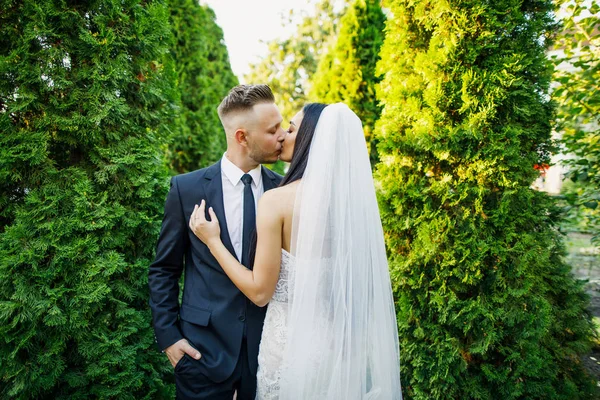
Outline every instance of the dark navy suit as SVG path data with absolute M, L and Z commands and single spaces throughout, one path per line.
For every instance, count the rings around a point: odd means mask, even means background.
M 185 355 L 175 368 L 178 399 L 207 399 L 230 398 L 236 387 L 239 400 L 248 398 L 253 400 L 256 386 L 257 357 L 266 308 L 257 307 L 244 296 L 230 280 L 207 248 L 188 227 L 188 222 L 195 205 L 206 199 L 207 207 L 212 207 L 220 222 L 222 241 L 231 254 L 235 254 L 227 229 L 223 201 L 221 166 L 220 161 L 210 167 L 174 177 L 166 200 L 163 223 L 158 241 L 155 261 L 149 267 L 150 302 L 157 345 L 162 351 L 184 337 L 203 355 L 199 361 Z M 262 172 L 262 181 L 265 192 L 279 185 L 282 177 L 263 167 Z M 180 275 L 185 270 L 182 304 L 178 300 Z

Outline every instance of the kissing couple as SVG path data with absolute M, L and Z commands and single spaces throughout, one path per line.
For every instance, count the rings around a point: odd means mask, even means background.
M 269 86 L 260 84 L 235 86 L 219 105 L 218 112 L 227 137 L 227 150 L 221 160 L 212 166 L 172 178 L 154 262 L 149 267 L 150 304 L 157 344 L 173 365 L 178 399 L 278 399 L 284 400 L 401 399 L 397 324 L 382 228 L 361 120 L 345 104 L 308 104 L 292 118 L 287 132 Z M 260 165 L 280 160 L 291 163 L 285 178 Z M 179 303 L 179 281 L 185 270 L 183 297 Z

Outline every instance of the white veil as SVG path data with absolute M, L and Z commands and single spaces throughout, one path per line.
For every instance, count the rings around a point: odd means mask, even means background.
M 295 267 L 290 278 L 289 291 L 288 341 L 284 354 L 280 393 L 281 400 L 316 399 L 401 399 L 398 333 L 382 228 L 361 120 L 343 103 L 326 106 L 320 116 L 312 142 L 307 166 L 296 196 L 291 253 L 295 256 Z

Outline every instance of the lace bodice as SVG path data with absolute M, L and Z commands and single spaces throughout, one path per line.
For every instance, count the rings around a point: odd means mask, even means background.
M 275 291 L 268 307 L 265 319 L 258 357 L 257 388 L 257 400 L 274 400 L 278 399 L 279 395 L 281 371 L 281 364 L 286 343 L 287 337 L 288 293 L 288 284 L 290 275 L 295 264 L 293 255 L 282 249 L 281 263 L 279 276 Z
M 290 273 L 290 269 L 293 263 L 293 256 L 289 253 L 286 250 L 282 249 L 281 263 L 280 267 L 280 271 L 278 281 L 271 301 L 285 302 L 286 304 L 288 301 L 288 281 Z

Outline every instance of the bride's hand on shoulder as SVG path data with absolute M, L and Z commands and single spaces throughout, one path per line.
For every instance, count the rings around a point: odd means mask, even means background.
M 211 206 L 208 210 L 210 218 L 210 221 L 205 218 L 205 211 L 206 203 L 203 199 L 200 204 L 195 206 L 189 221 L 189 226 L 193 233 L 205 244 L 210 247 L 216 243 L 220 243 L 220 227 L 218 219 Z

